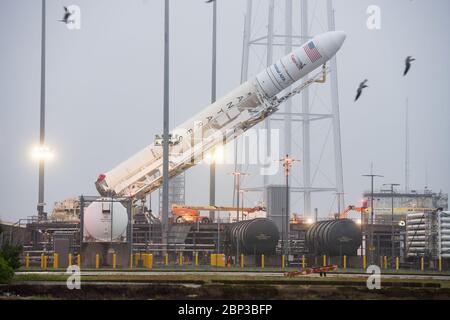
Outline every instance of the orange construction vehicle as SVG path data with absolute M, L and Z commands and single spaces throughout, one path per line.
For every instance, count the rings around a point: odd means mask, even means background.
M 349 205 L 344 211 L 339 214 L 339 219 L 345 219 L 347 218 L 350 211 L 355 211 L 361 213 L 365 212 L 367 208 L 368 207 L 357 207 L 353 205 Z
M 218 206 L 195 206 L 181 205 L 173 204 L 172 209 L 173 221 L 176 223 L 198 223 L 196 222 L 205 223 L 210 223 L 210 219 L 208 217 L 200 216 L 200 211 L 223 211 L 232 212 L 237 211 L 249 213 L 260 211 L 264 211 L 266 209 L 259 206 L 251 208 L 224 207 Z

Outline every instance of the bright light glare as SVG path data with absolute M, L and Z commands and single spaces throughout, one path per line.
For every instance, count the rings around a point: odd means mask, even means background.
M 306 221 L 307 224 L 313 224 L 313 222 L 314 222 L 312 218 L 308 218 Z
M 45 160 L 43 161 L 51 160 L 55 157 L 54 153 L 52 149 L 46 146 L 37 146 L 33 148 L 32 153 L 32 158 L 36 160 Z
M 220 147 L 216 147 L 214 150 L 209 152 L 205 155 L 204 159 L 207 164 L 211 164 L 213 161 L 217 164 L 220 164 L 224 162 L 224 151 L 223 147 L 219 146 Z
M 363 224 L 362 223 L 361 219 L 356 219 L 356 223 L 359 225 Z

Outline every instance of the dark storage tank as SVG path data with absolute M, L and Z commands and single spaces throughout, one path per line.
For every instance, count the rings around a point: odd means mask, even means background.
M 268 254 L 275 253 L 276 246 L 279 238 L 279 232 L 277 227 L 272 220 L 264 218 L 258 218 L 256 219 L 243 221 L 235 224 L 228 229 L 228 236 L 234 250 L 237 248 L 237 242 L 239 242 L 239 251 L 244 254 Z
M 346 255 L 353 256 L 357 254 L 357 249 L 361 246 L 362 237 L 360 228 L 354 221 L 347 219 L 341 219 L 339 220 L 335 220 L 321 221 L 314 224 L 310 227 L 306 233 L 306 243 L 311 253 L 320 254 L 320 255 L 324 254 L 332 256 Z

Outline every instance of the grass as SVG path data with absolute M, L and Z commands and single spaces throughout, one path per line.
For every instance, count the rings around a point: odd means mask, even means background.
M 261 284 L 291 284 L 295 285 L 308 284 L 321 284 L 325 285 L 330 284 L 338 285 L 339 284 L 343 285 L 347 284 L 352 285 L 365 285 L 365 278 L 351 276 L 350 273 L 348 277 L 336 277 L 330 274 L 325 278 L 304 276 L 300 276 L 291 278 L 285 277 L 256 276 L 246 275 L 227 275 L 189 274 L 157 275 L 149 273 L 145 275 L 116 275 L 112 274 L 108 275 L 104 275 L 82 276 L 82 282 L 138 282 L 159 283 L 163 282 L 184 283 L 195 283 L 199 284 L 212 283 Z M 67 275 L 51 274 L 36 274 L 31 273 L 25 274 L 15 275 L 13 282 L 34 281 L 67 281 Z M 434 284 L 438 284 L 443 288 L 450 288 L 450 281 L 445 281 L 433 279 L 411 279 L 385 278 L 381 282 L 395 284 L 416 284 L 421 285 Z
M 186 265 L 182 266 L 174 265 L 165 266 L 161 265 L 155 265 L 152 269 L 142 268 L 144 267 L 132 268 L 118 268 L 115 270 L 113 268 L 103 267 L 101 269 L 89 268 L 82 268 L 82 271 L 89 272 L 100 271 L 111 272 L 116 271 L 135 272 L 151 271 L 170 272 L 190 271 L 201 272 L 259 272 L 274 273 L 272 272 L 280 273 L 298 271 L 298 268 L 286 268 L 283 270 L 279 267 L 266 267 L 262 270 L 261 267 L 246 267 L 243 269 L 239 267 L 215 267 L 204 265 L 196 267 L 191 265 Z M 424 271 L 407 269 L 394 270 L 396 269 L 381 269 L 382 274 L 387 275 L 391 274 L 404 275 L 415 275 L 432 276 L 437 275 L 446 276 L 450 276 L 450 271 L 444 271 L 440 272 L 436 270 L 428 270 Z M 55 269 L 49 266 L 46 270 L 42 270 L 37 266 L 33 266 L 28 269 L 22 267 L 17 271 L 26 272 L 36 272 L 40 271 L 53 272 L 65 272 L 66 268 L 61 268 Z M 360 274 L 365 272 L 362 268 L 348 268 L 345 272 L 342 267 L 328 274 Z

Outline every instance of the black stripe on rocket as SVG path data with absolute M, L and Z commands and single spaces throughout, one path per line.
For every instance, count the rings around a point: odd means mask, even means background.
M 293 84 L 295 81 L 291 75 L 289 73 L 287 69 L 283 63 L 281 59 L 280 62 L 285 72 L 291 80 Z

